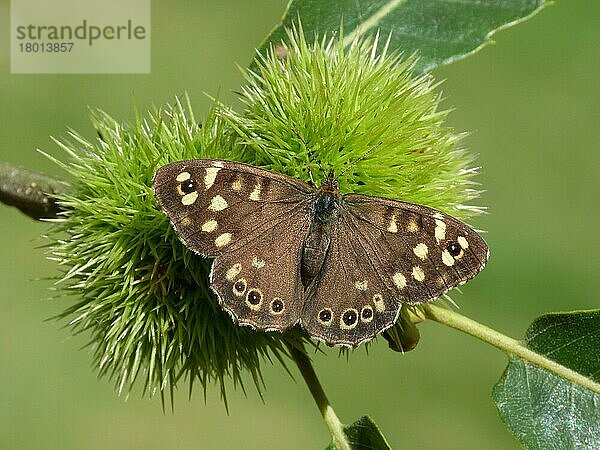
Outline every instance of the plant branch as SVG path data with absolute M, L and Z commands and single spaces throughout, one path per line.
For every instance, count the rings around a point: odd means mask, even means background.
M 56 218 L 60 209 L 54 197 L 54 194 L 65 192 L 65 183 L 47 176 L 15 166 L 5 162 L 0 162 L 0 201 L 8 205 L 18 208 L 20 211 L 36 220 L 50 218 Z
M 338 449 L 343 450 L 350 450 L 350 445 L 346 436 L 343 430 L 343 425 L 330 404 L 309 358 L 306 354 L 304 348 L 299 349 L 288 344 L 290 353 L 296 364 L 310 391 L 333 438 L 334 442 Z
M 426 318 L 451 327 L 477 338 L 494 346 L 508 354 L 516 356 L 547 370 L 565 379 L 582 386 L 596 393 L 600 393 L 600 384 L 530 349 L 521 341 L 516 340 L 500 333 L 484 325 L 448 309 L 430 304 L 421 306 Z

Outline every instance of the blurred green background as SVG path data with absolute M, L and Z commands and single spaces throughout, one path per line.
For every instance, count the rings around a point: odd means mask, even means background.
M 475 219 L 476 227 L 486 229 L 492 257 L 486 270 L 454 297 L 464 314 L 518 338 L 535 317 L 546 312 L 600 307 L 597 290 L 600 268 L 599 209 L 600 129 L 600 2 L 559 1 L 532 20 L 495 36 L 496 44 L 467 59 L 434 72 L 442 80 L 447 106 L 456 108 L 449 121 L 458 129 L 473 131 L 466 144 L 479 155 L 482 185 L 486 192 L 479 203 L 489 206 L 489 215 Z M 229 391 L 230 412 L 227 416 L 217 389 L 208 389 L 206 403 L 198 389 L 189 402 L 185 385 L 176 393 L 175 412 L 163 413 L 159 399 L 141 398 L 138 391 L 127 399 L 116 395 L 111 381 L 97 380 L 86 345 L 87 336 L 71 337 L 68 328 L 47 319 L 65 309 L 67 301 L 47 301 L 49 282 L 37 280 L 57 273 L 53 263 L 45 260 L 41 246 L 46 225 L 31 221 L 16 210 L 0 204 L 0 449 L 118 449 L 323 448 L 330 438 L 305 385 L 291 380 L 279 366 L 263 366 L 267 387 L 263 402 L 255 392 Z M 131 120 L 134 104 L 141 110 L 165 103 L 187 90 L 198 116 L 202 116 L 210 103 L 203 93 L 218 94 L 226 102 L 236 104 L 234 91 L 243 80 L 235 64 L 247 65 L 256 46 L 281 16 L 285 1 L 153 1 L 151 75 L 11 75 L 9 61 L 9 5 L 2 0 L 0 6 L 0 159 L 57 175 L 61 172 L 34 150 L 40 148 L 59 154 L 49 135 L 63 136 L 68 126 L 92 137 L 86 106 L 99 106 L 118 119 Z M 520 447 L 501 423 L 489 393 L 506 365 L 505 355 L 479 342 L 431 322 L 421 325 L 422 340 L 416 351 L 403 355 L 389 351 L 383 339 L 371 346 L 368 356 L 362 348 L 346 360 L 333 351 L 315 357 L 316 368 L 340 418 L 348 423 L 368 412 L 381 427 L 395 448 L 432 449 L 508 449 Z

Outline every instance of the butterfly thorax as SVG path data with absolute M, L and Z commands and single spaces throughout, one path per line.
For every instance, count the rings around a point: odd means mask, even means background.
M 307 287 L 320 271 L 326 257 L 330 242 L 332 224 L 337 220 L 339 200 L 338 184 L 331 171 L 325 181 L 317 192 L 313 210 L 313 215 L 310 229 L 305 241 L 302 258 L 302 281 L 304 286 Z
M 319 189 L 317 191 L 317 197 L 314 210 L 314 220 L 326 224 L 330 223 L 336 214 L 339 201 L 339 186 L 334 176 L 333 170 L 331 170 Z

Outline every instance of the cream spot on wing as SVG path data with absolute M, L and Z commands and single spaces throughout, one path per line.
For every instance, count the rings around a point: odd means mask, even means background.
M 217 221 L 213 219 L 210 219 L 204 223 L 201 228 L 202 231 L 205 232 L 209 233 L 215 231 L 218 225 Z
M 363 281 L 356 281 L 354 286 L 355 286 L 356 289 L 360 291 L 366 291 L 368 286 L 368 282 L 365 280 Z
M 219 172 L 220 168 L 216 168 L 214 167 L 212 168 L 207 168 L 206 170 L 206 174 L 204 178 L 205 191 L 206 190 L 208 190 L 214 183 L 218 172 Z
M 237 263 L 227 270 L 226 275 L 226 279 L 230 281 L 233 281 L 241 271 L 242 267 L 240 263 Z
M 397 233 L 398 229 L 396 220 L 395 215 L 392 215 L 390 219 L 390 222 L 388 226 L 387 230 L 392 233 Z
M 382 295 L 379 293 L 373 295 L 372 299 L 375 306 L 376 311 L 379 312 L 383 312 L 385 309 L 385 304 Z
M 422 260 L 426 259 L 428 253 L 428 249 L 427 245 L 423 243 L 419 243 L 414 247 L 413 251 L 416 256 Z
M 260 269 L 265 266 L 265 261 L 256 257 L 254 257 L 252 263 L 252 267 L 256 269 Z
M 425 277 L 425 274 L 423 270 L 419 266 L 415 266 L 412 271 L 412 275 L 415 280 L 420 282 L 424 281 Z
M 450 267 L 454 265 L 455 261 L 451 254 L 447 251 L 449 250 L 444 250 L 442 253 L 442 261 L 445 265 Z
M 468 241 L 463 236 L 459 236 L 457 239 L 457 240 L 459 244 L 462 248 L 463 249 L 467 249 L 469 246 Z
M 397 272 L 393 275 L 392 279 L 394 283 L 398 289 L 404 289 L 406 286 L 406 279 L 403 274 L 399 273 L 401 272 Z
M 237 178 L 232 184 L 232 190 L 237 191 L 239 192 L 242 188 L 243 187 L 243 183 L 241 178 Z
M 438 212 L 433 215 L 434 220 L 435 219 L 437 219 L 442 220 L 443 218 L 442 214 Z
M 441 240 L 445 239 L 446 231 L 446 224 L 442 220 L 436 219 L 435 222 L 436 225 L 435 230 L 435 237 L 438 244 Z
M 188 206 L 193 204 L 197 199 L 198 195 L 197 191 L 190 192 L 192 193 L 187 194 L 182 197 L 181 202 L 184 206 Z
M 249 197 L 249 199 L 255 201 L 260 201 L 261 187 L 260 181 L 257 181 L 257 182 L 254 188 Z
M 189 172 L 181 172 L 181 173 L 177 175 L 176 179 L 178 182 L 182 182 L 187 180 L 190 179 L 191 176 Z
M 410 218 L 407 224 L 407 230 L 410 232 L 415 233 L 420 231 L 420 228 L 418 224 L 414 218 Z
M 179 222 L 181 226 L 186 227 L 188 227 L 192 222 L 193 221 L 189 218 L 191 217 L 183 217 L 180 222 Z
M 215 246 L 219 248 L 227 245 L 231 242 L 232 234 L 230 233 L 224 233 L 220 235 L 215 239 Z
M 229 206 L 225 199 L 221 196 L 217 195 L 211 199 L 211 202 L 208 208 L 211 211 L 217 212 L 225 209 Z
M 445 287 L 446 284 L 443 278 L 444 277 L 438 276 L 436 280 L 436 285 L 439 287 L 437 288 L 441 288 Z
M 214 161 L 213 164 L 213 166 L 219 168 L 223 168 L 224 166 L 222 161 Z

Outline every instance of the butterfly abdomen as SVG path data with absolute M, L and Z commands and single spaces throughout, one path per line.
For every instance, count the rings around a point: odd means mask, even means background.
M 302 282 L 305 288 L 307 287 L 318 274 L 322 267 L 326 257 L 330 242 L 331 227 L 333 222 L 337 219 L 337 207 L 338 199 L 336 195 L 326 193 L 318 196 L 314 202 L 313 218 L 309 232 L 304 242 L 301 266 Z
M 317 275 L 322 267 L 326 257 L 330 242 L 330 236 L 328 230 L 329 226 L 314 220 L 304 243 L 302 255 L 301 268 L 302 283 L 306 289 Z

